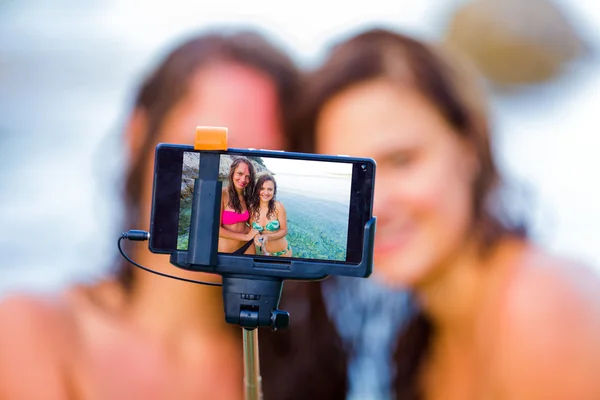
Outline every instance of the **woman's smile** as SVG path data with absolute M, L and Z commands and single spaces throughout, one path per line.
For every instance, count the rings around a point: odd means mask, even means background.
M 263 201 L 269 201 L 272 197 L 272 195 L 271 194 L 267 192 L 262 192 L 260 196 Z
M 241 189 L 245 188 L 248 184 L 247 180 L 245 178 L 241 178 L 236 180 L 236 185 Z

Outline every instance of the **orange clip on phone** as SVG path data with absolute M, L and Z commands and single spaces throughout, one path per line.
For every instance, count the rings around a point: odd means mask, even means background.
M 196 131 L 196 135 L 194 143 L 194 150 L 227 150 L 227 137 L 228 129 L 225 127 L 197 126 Z

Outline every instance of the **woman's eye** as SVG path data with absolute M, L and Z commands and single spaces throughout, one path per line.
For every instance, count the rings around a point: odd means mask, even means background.
M 412 158 L 413 157 L 408 154 L 404 153 L 397 153 L 399 154 L 394 154 L 389 157 L 389 162 L 391 166 L 398 167 L 403 167 L 407 166 L 412 162 Z

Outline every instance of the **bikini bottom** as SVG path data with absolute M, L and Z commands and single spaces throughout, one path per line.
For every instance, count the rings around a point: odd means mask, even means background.
M 270 253 L 269 254 L 269 255 L 274 256 L 279 256 L 283 255 L 289 251 L 291 250 L 291 245 L 288 243 L 287 249 L 281 251 Z

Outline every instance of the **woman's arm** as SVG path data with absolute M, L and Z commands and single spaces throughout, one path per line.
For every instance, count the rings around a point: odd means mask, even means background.
M 263 232 L 262 234 L 270 241 L 280 239 L 286 236 L 288 232 L 287 227 L 287 218 L 285 208 L 283 204 L 279 200 L 276 204 L 276 210 L 278 218 L 280 225 L 280 229 L 274 232 Z

